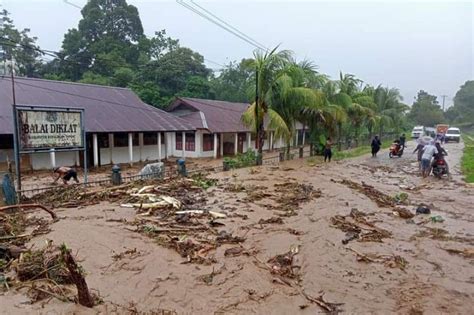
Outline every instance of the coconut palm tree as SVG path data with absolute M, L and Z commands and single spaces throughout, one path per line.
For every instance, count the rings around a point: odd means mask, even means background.
M 302 109 L 306 106 L 316 106 L 319 100 L 313 89 L 304 86 L 309 84 L 308 77 L 314 73 L 315 69 L 314 65 L 308 62 L 300 64 L 296 63 L 291 57 L 291 52 L 287 51 L 279 51 L 278 53 L 276 48 L 269 52 L 263 53 L 259 51 L 255 52 L 254 66 L 256 70 L 256 93 L 258 96 L 255 101 L 247 110 L 243 115 L 242 120 L 247 126 L 255 127 L 257 131 L 257 140 L 259 157 L 262 153 L 265 127 L 275 131 L 275 136 L 283 138 L 289 146 L 294 135 L 297 120 L 301 117 Z
M 376 112 L 379 117 L 379 137 L 383 137 L 382 136 L 384 132 L 384 128 L 389 127 L 393 124 L 394 121 L 393 118 L 400 114 L 400 109 L 399 105 L 402 98 L 398 89 L 394 88 L 383 87 L 379 85 L 375 90 L 374 95 L 374 100 L 377 106 Z

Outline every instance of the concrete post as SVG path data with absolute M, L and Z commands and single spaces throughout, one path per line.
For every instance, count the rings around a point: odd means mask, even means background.
M 269 146 L 269 151 L 272 151 L 273 149 L 273 131 L 270 131 L 270 135 Z
M 50 151 L 50 158 L 51 168 L 55 168 L 56 166 L 56 160 L 55 151 L 56 150 L 52 149 Z
M 224 141 L 224 133 L 221 133 L 220 136 L 220 156 L 223 157 L 224 153 L 223 147 Z
M 302 144 L 304 147 L 305 143 L 305 134 L 307 133 L 303 132 Z
M 109 147 L 110 160 L 110 164 L 113 164 L 113 158 L 114 142 L 114 135 L 113 133 L 109 133 L 108 135 Z
M 144 135 L 143 133 L 139 133 L 139 160 L 140 162 L 143 161 L 143 153 L 144 139 Z
M 75 165 L 76 167 L 80 166 L 80 156 L 79 151 L 76 151 L 75 154 Z
M 251 134 L 249 131 L 247 134 L 247 150 L 248 150 L 252 149 L 251 140 Z
M 162 152 L 161 141 L 162 143 L 161 138 L 161 132 L 158 132 L 157 135 L 158 154 L 158 161 L 161 161 L 162 157 L 162 154 L 161 150 Z
M 238 153 L 238 133 L 235 133 L 234 138 L 234 155 L 237 155 Z
M 128 133 L 128 143 L 129 159 L 129 163 L 132 164 L 133 162 L 133 133 Z
M 97 134 L 94 133 L 93 136 L 93 163 L 94 167 L 98 167 L 99 165 L 99 160 L 98 143 L 98 138 Z
M 295 135 L 295 146 L 299 145 L 298 144 L 298 130 L 296 130 Z
M 213 156 L 216 160 L 218 153 L 218 137 L 217 133 L 214 133 L 214 146 L 213 148 L 214 150 Z
M 182 132 L 182 157 L 184 160 L 185 156 L 185 151 L 186 137 L 186 133 L 184 132 Z

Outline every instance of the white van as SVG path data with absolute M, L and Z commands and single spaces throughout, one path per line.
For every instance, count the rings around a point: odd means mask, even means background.
M 449 127 L 445 135 L 445 143 L 449 142 L 450 141 L 454 141 L 458 143 L 460 142 L 461 132 L 460 134 L 460 129 L 455 127 Z
M 414 139 L 416 139 L 420 137 L 424 136 L 425 130 L 424 126 L 415 126 L 412 131 L 411 136 Z

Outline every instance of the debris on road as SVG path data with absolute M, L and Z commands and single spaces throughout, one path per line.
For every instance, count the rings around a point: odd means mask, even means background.
M 294 257 L 298 254 L 299 250 L 298 246 L 293 246 L 287 253 L 277 255 L 271 258 L 266 262 L 270 264 L 271 273 L 281 276 L 289 278 L 296 278 L 298 275 L 298 271 L 300 267 L 294 265 Z
M 397 268 L 404 271 L 408 263 L 404 258 L 398 255 L 392 255 L 374 254 L 368 253 L 370 254 L 364 254 L 357 251 L 352 248 L 347 247 L 347 249 L 355 253 L 357 257 L 357 261 L 363 262 L 376 263 L 382 263 L 386 266 L 392 268 Z

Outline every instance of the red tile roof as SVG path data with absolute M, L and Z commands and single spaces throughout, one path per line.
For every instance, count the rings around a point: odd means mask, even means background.
M 17 105 L 32 105 L 53 107 L 84 108 L 85 112 L 85 124 L 87 132 L 132 132 L 155 131 L 186 131 L 195 129 L 188 121 L 144 103 L 130 89 L 77 83 L 17 77 L 15 79 L 16 101 Z M 13 130 L 12 107 L 12 90 L 10 77 L 0 76 L 0 134 L 11 134 Z

